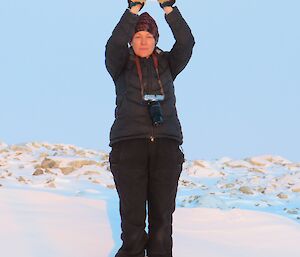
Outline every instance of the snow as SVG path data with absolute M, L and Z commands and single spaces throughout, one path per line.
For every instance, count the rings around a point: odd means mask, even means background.
M 118 199 L 108 161 L 108 153 L 65 144 L 52 144 L 45 142 L 34 142 L 17 145 L 10 145 L 0 142 L 0 234 L 1 256 L 18 257 L 54 257 L 59 256 L 70 257 L 92 256 L 103 257 L 113 257 L 120 245 L 120 221 L 118 209 Z M 200 255 L 211 257 L 238 257 L 269 256 L 276 257 L 288 255 L 296 256 L 298 252 L 297 244 L 300 237 L 300 164 L 291 162 L 280 156 L 263 155 L 237 160 L 226 157 L 214 161 L 202 160 L 186 161 L 180 178 L 177 199 L 177 206 L 174 216 L 174 257 L 182 257 Z
M 19 257 L 52 257 L 56 256 L 73 257 L 103 257 L 107 256 L 112 257 L 121 243 L 118 237 L 120 232 L 119 227 L 120 219 L 116 216 L 117 210 L 117 204 L 111 206 L 105 201 L 72 196 L 65 196 L 47 192 L 19 189 L 0 189 L 0 221 L 1 229 L 0 233 L 1 251 L 2 256 Z M 278 257 L 291 255 L 296 257 L 298 253 L 298 244 L 300 236 L 300 225 L 283 217 L 276 215 L 259 212 L 234 209 L 236 210 L 223 211 L 218 209 L 198 208 L 177 208 L 174 214 L 174 256 L 179 257 L 194 256 L 225 257 L 263 257 L 267 256 Z
M 27 190 L 11 189 L 4 189 L 0 191 L 0 207 L 1 211 L 0 216 L 1 232 L 0 232 L 1 252 L 1 256 L 20 257 L 74 256 L 88 256 L 92 257 L 106 256 L 112 246 L 111 231 L 107 216 L 106 207 L 105 202 L 88 199 L 56 195 L 52 193 Z

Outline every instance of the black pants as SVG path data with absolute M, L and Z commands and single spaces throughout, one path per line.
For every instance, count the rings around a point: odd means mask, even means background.
M 146 249 L 148 257 L 172 257 L 172 215 L 175 210 L 175 201 L 179 177 L 182 170 L 182 165 L 184 161 L 184 156 L 179 147 L 179 143 L 174 140 L 165 138 L 155 139 L 153 143 L 148 139 L 136 139 L 121 141 L 114 144 L 109 156 L 110 166 L 113 175 L 120 201 L 121 226 L 122 230 L 121 238 L 123 243 L 115 257 L 144 257 Z M 146 204 L 148 204 L 148 235 L 145 230 Z

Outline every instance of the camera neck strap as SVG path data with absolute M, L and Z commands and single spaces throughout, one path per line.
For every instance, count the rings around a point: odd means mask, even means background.
M 144 94 L 144 90 L 145 92 L 144 86 L 142 72 L 139 56 L 135 55 L 135 60 L 138 74 L 140 82 L 141 90 L 141 95 L 143 100 Z M 164 95 L 163 85 L 162 84 L 159 73 L 158 66 L 158 60 L 157 56 L 153 51 L 152 55 L 152 59 L 153 59 L 154 66 L 157 76 L 161 94 Z

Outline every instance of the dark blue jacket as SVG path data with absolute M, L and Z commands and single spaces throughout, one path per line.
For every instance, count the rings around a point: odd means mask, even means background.
M 165 96 L 165 100 L 161 102 L 161 105 L 164 121 L 160 126 L 153 126 L 149 113 L 147 105 L 141 96 L 141 87 L 135 62 L 135 58 L 133 50 L 128 45 L 134 34 L 135 26 L 138 20 L 138 15 L 133 14 L 127 9 L 121 18 L 114 30 L 106 45 L 105 60 L 107 69 L 112 77 L 115 84 L 116 96 L 115 120 L 111 128 L 110 135 L 110 147 L 114 143 L 123 140 L 137 138 L 171 138 L 177 140 L 181 145 L 183 140 L 181 126 L 177 114 L 173 82 L 178 74 L 184 69 L 191 57 L 193 47 L 195 43 L 194 38 L 189 27 L 181 15 L 177 7 L 174 7 L 173 11 L 165 16 L 166 20 L 170 27 L 176 41 L 172 48 L 169 52 L 162 51 L 158 48 L 155 49 L 158 57 L 159 69 L 159 74 L 163 85 Z M 143 78 L 146 92 L 151 94 L 160 93 L 160 87 L 152 58 L 140 58 Z

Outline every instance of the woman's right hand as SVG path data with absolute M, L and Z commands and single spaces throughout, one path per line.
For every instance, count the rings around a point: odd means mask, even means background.
M 144 6 L 146 2 L 146 0 L 128 0 L 128 7 L 132 13 L 133 13 L 137 14 Z

